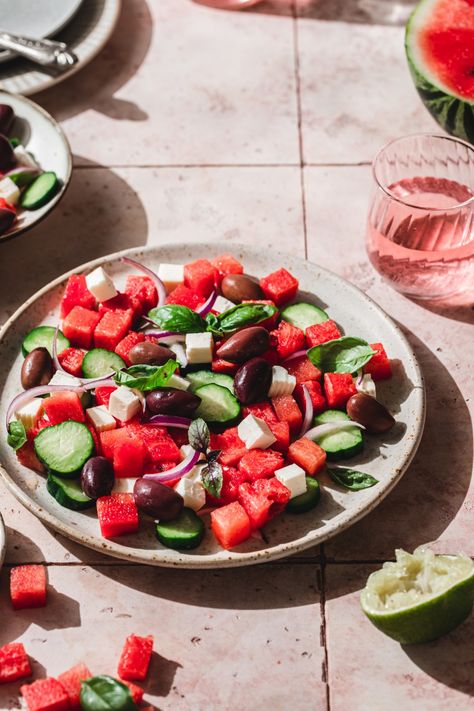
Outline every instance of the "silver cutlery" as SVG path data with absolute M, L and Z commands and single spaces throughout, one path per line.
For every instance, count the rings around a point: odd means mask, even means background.
M 0 30 L 0 48 L 11 50 L 17 54 L 43 66 L 53 67 L 64 70 L 72 66 L 78 62 L 78 58 L 76 54 L 69 49 L 65 43 L 47 39 L 35 39 L 6 32 Z

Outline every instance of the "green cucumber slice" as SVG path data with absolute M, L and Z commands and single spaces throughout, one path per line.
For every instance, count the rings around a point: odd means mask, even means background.
M 317 443 L 326 451 L 328 460 L 337 460 L 352 457 L 361 451 L 363 447 L 363 438 L 362 431 L 356 426 L 337 433 L 324 435 L 318 438 Z M 351 421 L 345 412 L 338 410 L 328 410 L 315 417 L 314 422 L 315 425 L 333 422 L 344 421 Z
M 47 490 L 56 500 L 61 505 L 66 508 L 77 511 L 82 510 L 94 505 L 95 501 L 84 494 L 81 488 L 79 479 L 64 479 L 50 473 L 47 479 Z
M 320 486 L 318 481 L 313 477 L 306 476 L 306 483 L 307 489 L 304 493 L 289 500 L 285 510 L 290 513 L 299 514 L 309 511 L 316 507 L 320 499 Z
M 50 472 L 63 476 L 75 476 L 85 463 L 92 456 L 94 449 L 94 443 L 91 433 L 85 424 L 70 420 L 41 430 L 34 440 L 34 447 L 37 456 Z
M 96 348 L 89 351 L 85 356 L 82 363 L 82 372 L 85 378 L 99 378 L 112 373 L 126 367 L 126 364 L 120 356 L 114 352 L 101 348 Z
M 22 351 L 25 356 L 37 347 L 46 347 L 51 356 L 52 354 L 52 348 L 56 327 L 48 326 L 40 326 L 32 329 L 24 338 L 22 344 Z M 67 348 L 70 347 L 70 342 L 59 329 L 57 340 L 57 352 L 60 353 Z
M 191 392 L 195 392 L 198 387 L 212 383 L 225 387 L 232 393 L 234 393 L 233 378 L 228 375 L 220 373 L 215 373 L 205 370 L 197 370 L 197 371 L 186 373 L 186 379 L 191 382 Z
M 156 524 L 156 534 L 158 539 L 164 546 L 178 550 L 183 550 L 195 548 L 200 544 L 203 538 L 205 529 L 202 519 L 190 508 L 183 508 L 181 513 L 178 518 L 168 522 L 160 522 Z
M 218 422 L 222 423 L 231 421 L 239 416 L 241 409 L 239 402 L 229 389 L 220 385 L 212 383 L 196 388 L 195 394 L 202 400 L 195 413 L 195 417 L 201 417 L 207 422 Z
M 20 203 L 21 207 L 28 210 L 34 210 L 39 208 L 49 202 L 59 189 L 59 181 L 55 173 L 51 172 L 45 172 L 38 176 L 28 187 L 21 196 Z
M 282 319 L 299 328 L 305 331 L 309 326 L 327 321 L 329 318 L 328 314 L 323 310 L 309 303 L 301 302 L 286 307 L 281 314 Z

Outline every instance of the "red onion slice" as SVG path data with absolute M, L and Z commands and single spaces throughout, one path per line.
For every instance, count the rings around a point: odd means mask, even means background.
M 364 426 L 354 421 L 334 421 L 318 425 L 307 431 L 303 436 L 314 441 L 319 437 L 327 435 L 335 434 L 353 427 L 357 427 L 364 430 Z
M 200 315 L 204 316 L 211 311 L 214 304 L 216 300 L 218 295 L 215 289 L 208 298 L 204 304 L 194 310 Z
M 307 355 L 307 350 L 299 350 L 287 357 L 282 363 L 283 367 L 287 362 L 289 362 L 297 358 L 302 357 Z
M 52 345 L 52 357 L 54 365 L 56 369 L 62 372 L 67 372 L 62 366 L 58 358 L 57 347 L 57 341 L 59 330 L 59 324 L 56 327 Z
M 160 473 L 153 473 L 145 474 L 144 477 L 145 478 L 163 483 L 179 478 L 181 478 L 191 470 L 199 460 L 200 452 L 194 450 L 185 460 L 183 460 L 180 464 L 173 468 Z
M 140 263 L 128 257 L 122 257 L 122 262 L 123 262 L 133 267 L 147 275 L 153 282 L 157 290 L 158 296 L 158 300 L 157 307 L 164 305 L 166 298 L 166 290 L 164 285 L 162 281 L 157 274 L 147 267 Z
M 147 424 L 175 427 L 179 428 L 188 429 L 191 423 L 191 419 L 183 417 L 178 416 L 162 415 L 155 415 L 150 418 Z
M 173 344 L 169 344 L 169 348 L 175 353 L 177 362 L 181 367 L 185 368 L 188 364 L 188 360 L 185 349 L 181 343 L 175 343 Z
M 167 340 L 170 342 L 184 342 L 185 338 L 185 334 L 180 334 L 175 332 L 169 331 L 148 331 L 150 332 L 145 332 L 145 336 L 150 336 L 158 340 Z
M 299 436 L 300 438 L 304 436 L 307 431 L 308 431 L 312 421 L 314 413 L 314 409 L 310 394 L 307 386 L 303 384 L 302 389 L 304 400 L 304 408 L 305 408 L 303 421 Z

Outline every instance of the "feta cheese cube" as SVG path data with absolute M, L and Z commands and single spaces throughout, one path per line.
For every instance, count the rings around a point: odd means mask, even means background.
M 212 362 L 213 337 L 211 333 L 190 333 L 186 335 L 186 354 L 189 364 L 204 363 L 208 363 Z
M 16 146 L 13 151 L 16 159 L 16 163 L 18 166 L 35 168 L 39 168 L 39 166 L 36 162 L 31 154 L 26 150 L 24 146 L 20 144 L 21 145 Z
M 272 380 L 270 389 L 268 395 L 270 398 L 282 395 L 287 395 L 292 393 L 296 385 L 296 377 L 289 374 L 287 370 L 281 366 L 277 365 L 272 367 Z
M 124 386 L 120 386 L 111 393 L 108 408 L 108 412 L 115 418 L 123 422 L 129 420 L 142 411 L 142 402 L 140 397 L 134 390 Z
M 291 495 L 290 498 L 293 498 L 302 494 L 305 493 L 307 488 L 305 470 L 296 464 L 292 464 L 275 471 L 275 477 L 290 490 Z
M 182 377 L 175 374 L 173 374 L 166 384 L 166 387 L 179 389 L 182 390 L 188 390 L 191 385 L 189 381 Z
M 376 386 L 371 374 L 367 373 L 362 376 L 360 384 L 358 381 L 358 376 L 354 376 L 354 381 L 356 388 L 358 392 L 364 393 L 372 397 L 376 398 Z
M 102 406 L 97 406 L 86 409 L 86 415 L 88 419 L 97 432 L 101 432 L 113 429 L 116 427 L 116 422 L 113 416 L 109 412 L 105 406 L 101 405 Z
M 178 286 L 182 282 L 184 281 L 184 265 L 162 263 L 159 266 L 157 274 L 163 283 L 167 292 L 168 293 Z
M 184 500 L 184 506 L 197 511 L 204 506 L 206 499 L 205 488 L 199 483 L 193 481 L 186 476 L 181 478 L 174 488 L 176 492 L 182 496 Z
M 115 477 L 114 484 L 112 489 L 112 493 L 133 493 L 135 483 L 137 480 L 137 478 L 123 477 Z
M 246 448 L 250 450 L 256 448 L 266 449 L 267 448 L 276 441 L 276 438 L 265 421 L 250 414 L 238 425 L 238 434 L 240 438 L 245 444 Z
M 216 299 L 212 308 L 215 312 L 222 313 L 234 307 L 235 305 L 234 303 L 224 297 L 219 295 Z
M 186 444 L 188 445 L 183 445 L 180 447 L 180 451 L 183 460 L 187 458 L 194 451 L 190 444 Z M 205 461 L 205 455 L 201 452 L 198 461 Z
M 42 398 L 33 398 L 33 399 L 15 412 L 15 419 L 21 422 L 27 432 L 33 428 L 41 413 L 44 401 Z
M 86 276 L 86 284 L 89 291 L 91 292 L 98 302 L 106 301 L 116 296 L 117 295 L 117 291 L 111 278 L 102 267 L 99 267 Z
M 66 389 L 69 387 L 78 387 L 82 385 L 82 381 L 78 378 L 66 372 L 61 371 L 57 370 L 49 382 L 50 385 L 64 385 Z
M 6 200 L 6 202 L 12 205 L 16 205 L 20 197 L 20 190 L 13 180 L 7 176 L 6 176 L 0 180 L 0 197 Z

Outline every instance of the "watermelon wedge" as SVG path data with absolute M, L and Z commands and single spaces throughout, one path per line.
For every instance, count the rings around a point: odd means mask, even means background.
M 474 0 L 421 0 L 412 14 L 406 28 L 405 46 L 409 67 L 418 92 L 427 109 L 445 130 L 456 137 L 474 143 Z

